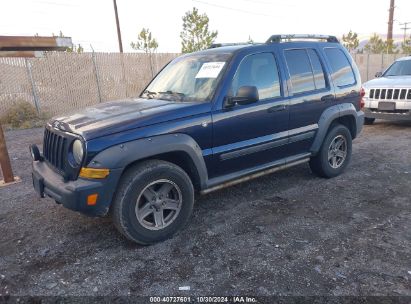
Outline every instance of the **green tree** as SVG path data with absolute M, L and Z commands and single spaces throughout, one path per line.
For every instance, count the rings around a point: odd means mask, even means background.
M 368 53 L 375 54 L 383 53 L 386 49 L 386 46 L 383 40 L 375 33 L 370 38 L 366 45 L 364 47 L 364 51 Z
M 411 35 L 410 37 L 403 42 L 402 42 L 401 46 L 401 50 L 403 54 L 411 54 Z
M 354 33 L 350 30 L 348 34 L 347 35 L 343 35 L 342 39 L 343 41 L 343 45 L 351 52 L 355 50 L 359 45 L 359 43 L 358 34 L 354 32 Z
M 193 52 L 205 49 L 209 47 L 214 41 L 218 34 L 218 31 L 209 31 L 209 17 L 205 14 L 199 14 L 198 9 L 194 7 L 192 11 L 187 11 L 183 17 L 183 29 L 179 36 L 182 40 L 182 53 L 188 53 Z
M 158 47 L 158 43 L 155 38 L 152 37 L 152 34 L 148 28 L 147 29 L 143 28 L 139 34 L 136 42 L 131 42 L 131 47 L 136 50 L 141 50 L 145 52 L 150 54 L 155 52 Z
M 390 39 L 391 40 L 387 40 L 384 42 L 385 48 L 384 52 L 388 54 L 395 54 L 399 52 L 398 48 L 397 50 L 397 45 L 394 44 L 394 40 Z

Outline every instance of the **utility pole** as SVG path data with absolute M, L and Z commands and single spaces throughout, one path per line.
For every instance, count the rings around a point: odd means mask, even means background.
M 393 26 L 394 16 L 395 0 L 390 0 L 389 17 L 388 24 L 387 41 L 391 41 L 393 38 Z
M 118 15 L 117 5 L 116 0 L 113 0 L 115 14 L 117 30 L 118 41 L 119 45 L 119 49 L 120 53 L 123 53 L 123 49 L 121 35 L 119 20 Z
M 408 24 L 411 24 L 411 22 L 403 22 L 405 23 L 400 23 L 401 27 L 402 25 L 405 27 L 400 28 L 404 30 L 403 42 L 405 43 L 406 41 L 406 33 L 408 29 L 411 29 L 409 26 L 408 28 Z

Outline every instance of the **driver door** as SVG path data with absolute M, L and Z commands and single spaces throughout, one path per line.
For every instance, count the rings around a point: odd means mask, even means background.
M 273 54 L 268 52 L 249 55 L 245 56 L 240 63 L 232 81 L 231 87 L 227 95 L 234 96 L 241 86 L 256 86 L 260 97 L 257 102 L 245 105 L 235 105 L 231 107 L 225 107 L 213 113 L 213 169 L 209 174 L 211 178 L 228 174 L 248 169 L 260 167 L 286 157 L 286 146 L 288 138 L 288 124 L 289 116 L 288 101 L 284 96 L 281 88 L 280 77 L 275 58 Z

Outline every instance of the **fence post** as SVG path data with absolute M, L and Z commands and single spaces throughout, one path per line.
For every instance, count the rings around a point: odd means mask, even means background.
M 95 56 L 95 53 L 93 49 L 92 54 L 93 67 L 96 79 L 97 88 L 99 101 L 100 103 L 102 102 L 101 93 L 100 82 L 98 72 Z
M 39 100 L 38 96 L 36 92 L 36 88 L 34 80 L 32 73 L 32 69 L 31 64 L 27 58 L 25 58 L 26 68 L 27 66 L 27 71 L 31 84 L 32 88 L 32 92 L 35 105 L 38 115 L 40 115 L 40 111 Z
M 8 153 L 4 135 L 3 130 L 0 123 L 0 167 L 2 171 L 3 175 L 3 181 L 0 182 L 2 184 L 10 183 L 14 181 L 15 181 Z
M 384 69 L 384 55 L 385 54 L 381 53 L 381 71 L 385 70 Z
M 151 76 L 152 74 L 151 78 L 155 77 L 154 76 L 154 68 L 153 55 L 150 51 L 149 54 L 149 60 L 150 62 Z
M 366 67 L 367 81 L 369 80 L 369 59 L 370 55 L 371 54 L 367 53 L 367 62 Z

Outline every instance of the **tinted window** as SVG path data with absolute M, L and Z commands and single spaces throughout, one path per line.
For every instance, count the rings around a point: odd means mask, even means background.
M 310 59 L 314 76 L 314 80 L 316 89 L 322 89 L 326 87 L 325 77 L 324 74 L 322 66 L 317 53 L 316 51 L 312 49 L 308 49 L 307 51 Z
M 355 79 L 350 63 L 345 55 L 342 50 L 335 48 L 325 48 L 325 53 L 329 60 L 332 70 L 332 77 L 334 81 L 335 85 L 340 86 L 350 85 L 355 83 Z
M 260 100 L 264 99 L 277 97 L 281 96 L 279 77 L 277 67 L 273 55 L 269 53 L 262 53 L 245 57 L 243 61 L 240 64 L 233 79 L 230 91 L 230 95 L 236 95 L 238 90 L 242 86 L 256 86 L 258 90 Z
M 290 76 L 292 86 L 292 90 L 294 94 L 315 90 L 314 78 L 313 75 L 309 58 L 306 51 L 303 49 L 298 50 L 289 50 L 285 51 L 285 56 Z

